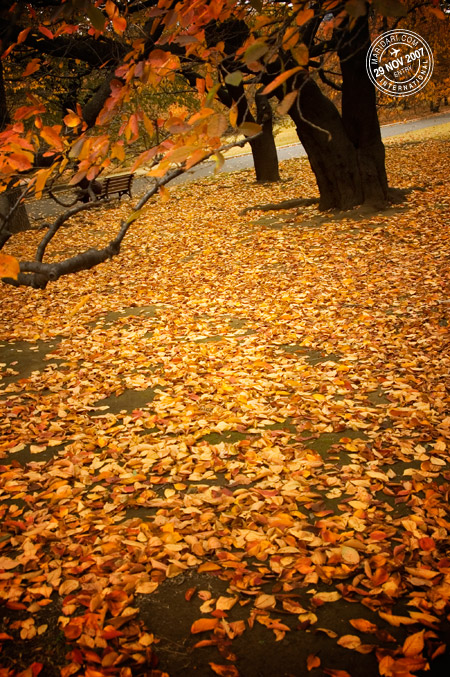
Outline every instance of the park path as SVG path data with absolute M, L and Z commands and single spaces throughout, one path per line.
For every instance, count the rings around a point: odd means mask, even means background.
M 381 126 L 381 132 L 382 138 L 387 138 L 403 134 L 432 126 L 443 124 L 450 122 L 450 112 L 446 113 L 400 123 L 389 124 Z M 253 165 L 253 160 L 251 152 L 243 155 L 227 158 L 221 170 L 223 172 L 231 172 L 251 168 Z M 280 162 L 288 159 L 306 156 L 306 152 L 300 143 L 296 143 L 288 146 L 284 146 L 277 149 L 278 154 L 278 158 Z M 206 163 L 186 173 L 174 180 L 172 183 L 180 183 L 208 176 L 211 172 L 211 163 Z M 137 189 L 141 183 L 148 182 L 148 179 L 138 179 L 135 183 Z
M 403 134 L 420 129 L 450 122 L 450 111 L 446 113 L 400 123 L 388 124 L 381 127 L 382 139 Z M 30 217 L 38 222 L 50 218 L 55 217 L 65 209 L 51 200 L 45 200 L 33 201 L 26 207 Z M 206 162 L 180 176 L 171 182 L 172 185 L 193 181 L 211 175 L 215 162 Z M 253 159 L 251 153 L 227 158 L 220 172 L 233 172 L 253 168 Z M 288 159 L 307 156 L 302 144 L 298 143 L 278 148 L 278 157 L 280 162 Z M 134 198 L 142 195 L 153 184 L 153 179 L 145 176 L 136 176 L 133 185 Z

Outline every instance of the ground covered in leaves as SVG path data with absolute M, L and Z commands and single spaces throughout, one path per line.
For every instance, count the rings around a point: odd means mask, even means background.
M 391 186 L 411 188 L 406 203 L 381 213 L 320 214 L 314 204 L 282 212 L 241 211 L 255 204 L 317 195 L 307 160 L 290 160 L 282 165 L 282 183 L 258 187 L 250 170 L 174 187 L 170 202 L 153 204 L 126 242 L 121 256 L 93 271 L 63 279 L 44 291 L 1 288 L 0 499 L 1 677 L 47 675 L 217 675 L 250 677 L 379 675 L 444 674 L 450 623 L 449 470 L 450 422 L 448 380 L 449 248 L 448 133 L 442 128 L 425 139 L 415 136 L 389 142 L 387 158 Z M 87 243 L 107 242 L 130 207 L 125 201 L 117 208 L 80 215 L 53 246 L 50 259 L 72 254 Z M 25 233 L 9 251 L 27 258 L 39 233 Z

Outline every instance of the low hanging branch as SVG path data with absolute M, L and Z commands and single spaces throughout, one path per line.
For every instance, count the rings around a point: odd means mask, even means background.
M 44 263 L 43 259 L 46 248 L 64 223 L 77 214 L 97 206 L 95 203 L 88 203 L 71 208 L 58 217 L 49 228 L 37 247 L 35 261 L 20 262 L 20 271 L 16 279 L 10 278 L 2 278 L 3 282 L 15 286 L 26 286 L 38 289 L 45 289 L 49 282 L 58 280 L 62 276 L 76 273 L 84 270 L 88 270 L 118 255 L 123 241 L 132 223 L 141 216 L 142 210 L 149 200 L 157 193 L 159 189 L 187 171 L 185 162 L 181 167 L 170 170 L 149 189 L 136 204 L 128 218 L 122 221 L 117 235 L 108 245 L 101 249 L 92 248 L 59 262 L 51 263 Z M 245 139 L 222 146 L 220 149 L 211 151 L 203 158 L 189 167 L 191 169 L 216 154 L 224 152 L 234 147 L 242 147 L 259 136 L 259 133 Z

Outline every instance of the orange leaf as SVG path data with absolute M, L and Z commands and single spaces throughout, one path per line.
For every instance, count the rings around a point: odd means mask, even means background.
M 406 638 L 403 645 L 402 650 L 404 655 L 408 657 L 415 656 L 419 654 L 423 651 L 424 645 L 424 629 Z
M 7 160 L 8 164 L 19 171 L 25 171 L 32 168 L 32 162 L 34 158 L 33 154 L 25 151 L 20 153 L 12 153 L 8 156 Z
M 315 668 L 320 666 L 321 662 L 320 658 L 317 655 L 313 654 L 309 654 L 307 658 L 307 667 L 308 671 L 310 671 Z
M 190 601 L 196 591 L 196 587 L 190 587 L 185 593 L 185 599 L 186 601 Z
M 358 630 L 362 632 L 372 633 L 377 631 L 379 629 L 376 625 L 365 619 L 361 618 L 362 619 L 351 619 L 350 624 Z
M 59 150 L 62 150 L 63 146 L 62 140 L 59 134 L 60 130 L 60 126 L 49 127 L 51 126 L 44 126 L 40 131 L 41 137 L 52 147 L 54 147 Z
M 191 634 L 196 634 L 202 632 L 213 630 L 219 623 L 219 619 L 215 618 L 202 618 L 197 620 L 192 624 L 191 629 Z
M 126 19 L 123 17 L 112 17 L 112 22 L 114 29 L 118 34 L 122 34 L 125 30 L 127 25 Z
M 209 664 L 211 668 L 214 672 L 222 677 L 239 677 L 239 673 L 236 667 L 232 665 L 222 665 L 211 662 Z
M 394 658 L 386 654 L 379 662 L 378 666 L 379 674 L 382 676 L 392 676 L 393 672 L 392 673 L 392 668 L 395 663 Z
M 297 13 L 296 20 L 297 25 L 300 26 L 304 24 L 311 19 L 314 15 L 314 10 L 312 9 L 303 9 Z
M 230 109 L 229 114 L 229 120 L 231 127 L 235 127 L 237 123 L 238 112 L 236 103 L 233 103 Z
M 20 271 L 20 266 L 18 261 L 15 257 L 8 255 L 0 253 L 0 278 L 10 278 L 17 279 L 18 275 Z M 14 567 L 18 565 L 14 563 Z
M 41 64 L 39 58 L 36 58 L 29 61 L 25 70 L 22 74 L 22 77 L 26 77 L 32 74 L 39 69 Z
M 199 572 L 212 571 L 216 571 L 221 569 L 222 568 L 218 565 L 214 563 L 210 562 L 204 562 L 206 563 L 200 565 L 197 570 Z
M 324 668 L 323 672 L 330 677 L 351 677 L 351 676 L 348 672 L 344 670 L 334 669 L 328 669 Z
M 31 29 L 32 28 L 28 27 L 20 32 L 17 38 L 17 44 L 21 44 L 26 38 Z
M 63 118 L 65 125 L 72 128 L 78 126 L 81 122 L 80 118 L 73 111 L 69 111 L 69 113 Z
M 287 80 L 293 75 L 303 69 L 299 66 L 282 73 L 275 78 L 270 84 L 265 87 L 262 93 L 264 95 L 268 94 L 274 90 Z
M 2 632 L 4 633 L 0 633 L 0 641 L 11 640 L 15 639 L 10 635 L 6 633 Z
M 256 598 L 255 603 L 255 607 L 259 609 L 274 608 L 276 605 L 276 599 L 274 595 L 270 595 L 263 593 Z

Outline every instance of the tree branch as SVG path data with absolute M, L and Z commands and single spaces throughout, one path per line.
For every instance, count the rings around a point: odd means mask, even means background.
M 46 247 L 59 229 L 71 216 L 98 205 L 98 203 L 88 203 L 72 208 L 56 219 L 38 246 L 35 261 L 20 262 L 20 271 L 17 280 L 10 278 L 2 278 L 3 282 L 17 287 L 26 286 L 38 289 L 45 289 L 48 282 L 57 280 L 62 276 L 90 269 L 119 254 L 121 245 L 124 238 L 133 222 L 140 216 L 140 212 L 149 200 L 156 194 L 160 187 L 168 183 L 177 177 L 188 171 L 184 163 L 183 166 L 170 170 L 149 189 L 136 204 L 128 218 L 122 221 L 117 235 L 108 245 L 101 249 L 91 248 L 81 253 L 60 262 L 50 263 L 43 263 L 42 260 Z M 192 165 L 189 170 L 219 152 L 224 152 L 234 147 L 242 147 L 261 135 L 259 133 L 253 136 L 224 145 L 219 149 L 210 151 L 205 157 Z

